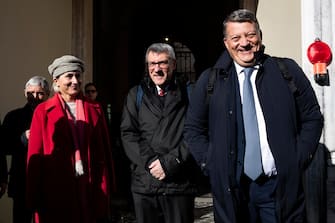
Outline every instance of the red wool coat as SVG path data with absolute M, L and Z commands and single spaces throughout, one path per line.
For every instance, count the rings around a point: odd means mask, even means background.
M 106 217 L 109 211 L 109 182 L 108 171 L 111 167 L 111 156 L 109 139 L 107 127 L 103 112 L 101 106 L 97 103 L 89 102 L 84 99 L 83 103 L 86 122 L 84 124 L 84 137 L 81 150 L 81 156 L 83 163 L 85 175 L 78 177 L 75 176 L 74 158 L 74 143 L 70 126 L 67 117 L 57 96 L 53 96 L 52 98 L 41 104 L 35 110 L 32 121 L 28 148 L 27 167 L 27 207 L 32 210 L 39 219 L 40 223 L 66 222 L 77 223 L 93 223 L 98 219 Z

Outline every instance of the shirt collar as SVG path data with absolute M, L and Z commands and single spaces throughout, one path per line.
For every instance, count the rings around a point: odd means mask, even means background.
M 234 61 L 234 63 L 237 74 L 240 74 L 244 71 L 242 70 L 246 67 L 243 67 Z M 254 65 L 256 66 L 253 66 L 255 70 L 258 70 L 259 69 L 259 65 Z

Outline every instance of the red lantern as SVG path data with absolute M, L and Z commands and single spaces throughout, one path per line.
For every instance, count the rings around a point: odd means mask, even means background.
M 313 68 L 314 78 L 317 83 L 322 86 L 326 85 L 329 86 L 329 76 L 327 68 L 327 66 L 331 63 L 332 59 L 332 53 L 330 48 L 327 44 L 323 42 L 318 38 L 317 38 L 314 43 L 313 43 L 309 46 L 307 50 L 307 54 L 309 61 L 313 64 Z

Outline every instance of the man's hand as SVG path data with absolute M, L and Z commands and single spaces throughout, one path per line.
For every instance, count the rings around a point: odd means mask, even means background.
M 152 176 L 159 180 L 163 180 L 166 176 L 164 171 L 159 160 L 160 159 L 156 159 L 156 160 L 152 162 L 149 166 L 150 172 Z
M 25 131 L 25 135 L 27 139 L 28 140 L 29 140 L 30 134 L 30 129 L 29 129 Z

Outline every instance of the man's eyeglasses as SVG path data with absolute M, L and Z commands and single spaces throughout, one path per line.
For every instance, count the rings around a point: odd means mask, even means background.
M 148 62 L 148 66 L 149 68 L 153 68 L 157 65 L 161 68 L 167 68 L 169 65 L 169 60 L 163 60 L 165 61 L 152 62 Z

